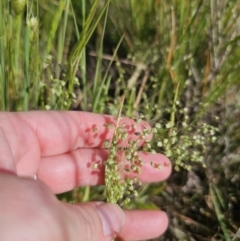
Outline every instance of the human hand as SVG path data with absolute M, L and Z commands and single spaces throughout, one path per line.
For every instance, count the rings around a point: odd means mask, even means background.
M 1 112 L 0 117 L 0 222 L 0 240 L 9 241 L 47 240 L 67 241 L 82 240 L 103 241 L 112 240 L 116 235 L 120 238 L 126 240 L 140 240 L 152 238 L 160 235 L 166 230 L 168 223 L 167 215 L 161 211 L 141 211 L 137 210 L 123 211 L 117 205 L 94 202 L 72 205 L 58 201 L 54 194 L 71 190 L 76 187 L 80 186 L 104 184 L 104 166 L 100 164 L 107 159 L 108 151 L 103 148 L 104 140 L 112 138 L 114 130 L 104 128 L 104 123 L 116 123 L 115 119 L 110 116 L 81 112 L 39 112 L 9 113 Z M 138 178 L 143 182 L 155 182 L 164 180 L 169 176 L 171 169 L 168 164 L 169 160 L 161 154 L 139 153 L 145 163 Z M 163 169 L 160 171 L 149 166 L 151 161 L 163 164 Z M 93 172 L 92 165 L 95 161 L 100 163 L 99 170 Z M 134 121 L 123 117 L 122 122 L 131 125 Z M 136 126 L 140 131 L 144 126 L 149 128 L 146 122 Z M 39 178 L 36 182 L 32 178 L 36 173 Z M 133 133 L 128 138 L 136 138 Z M 97 128 L 97 133 L 93 131 L 93 128 Z

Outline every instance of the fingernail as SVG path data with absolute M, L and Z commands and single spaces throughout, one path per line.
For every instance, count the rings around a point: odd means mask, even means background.
M 96 205 L 95 207 L 101 220 L 103 229 L 103 232 L 105 236 L 114 235 L 120 231 L 123 226 L 125 222 L 125 216 L 123 211 L 119 206 L 115 204 L 103 203 L 104 204 Z

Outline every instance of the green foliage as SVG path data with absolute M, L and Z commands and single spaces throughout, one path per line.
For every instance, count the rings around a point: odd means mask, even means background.
M 0 61 L 0 110 L 14 110 L 18 111 L 32 109 L 54 109 L 56 110 L 69 109 L 71 104 L 76 98 L 74 87 L 80 84 L 75 75 L 78 68 L 78 65 L 87 44 L 97 25 L 109 4 L 109 0 L 101 10 L 96 13 L 100 0 L 95 0 L 86 19 L 83 20 L 81 36 L 76 22 L 75 13 L 70 0 L 64 0 L 59 2 L 59 4 L 51 3 L 47 5 L 45 1 L 9 1 L 5 0 L 1 1 L 0 8 L 1 17 L 0 22 L 0 48 L 1 52 Z M 72 48 L 71 54 L 67 53 L 71 39 L 67 40 L 67 35 L 73 34 L 73 28 L 75 31 L 78 39 Z M 61 66 L 68 66 L 66 71 L 63 71 Z M 84 0 L 82 5 L 84 8 Z

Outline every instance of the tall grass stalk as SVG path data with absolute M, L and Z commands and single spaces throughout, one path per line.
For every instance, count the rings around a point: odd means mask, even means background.
M 69 80 L 68 90 L 71 94 L 73 91 L 74 81 L 77 69 L 78 69 L 79 63 L 82 57 L 82 51 L 83 51 L 86 44 L 89 40 L 93 33 L 96 27 L 104 13 L 110 2 L 110 0 L 106 1 L 105 5 L 104 6 L 99 15 L 96 17 L 96 11 L 97 11 L 99 0 L 95 0 L 92 5 L 91 9 L 87 18 L 82 32 L 80 38 L 76 44 L 69 58 L 68 64 L 67 75 L 67 76 Z M 97 19 L 93 22 L 94 16 Z

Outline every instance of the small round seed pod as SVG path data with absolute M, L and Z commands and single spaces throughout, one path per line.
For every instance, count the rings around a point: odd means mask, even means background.
M 27 2 L 27 0 L 12 0 L 12 6 L 14 11 L 16 15 L 19 15 L 23 12 Z

